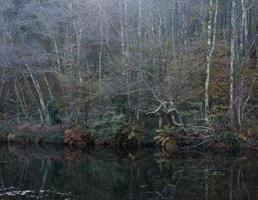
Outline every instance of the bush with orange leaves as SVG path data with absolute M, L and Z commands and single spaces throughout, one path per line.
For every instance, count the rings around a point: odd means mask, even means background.
M 75 128 L 72 128 L 65 130 L 64 139 L 64 143 L 68 145 L 68 146 L 77 147 L 85 147 L 89 145 L 92 145 L 94 142 L 92 135 L 86 130 L 82 128 L 77 127 L 73 127 Z

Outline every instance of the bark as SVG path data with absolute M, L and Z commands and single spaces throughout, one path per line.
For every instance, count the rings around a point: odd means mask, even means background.
M 55 38 L 54 41 L 54 46 L 56 57 L 56 61 L 58 65 L 58 69 L 61 73 L 61 61 L 60 61 L 58 48 Z
M 216 5 L 213 22 L 213 32 L 212 29 L 212 15 L 213 17 L 212 9 L 213 5 L 212 0 L 210 0 L 209 18 L 208 27 L 208 35 L 207 44 L 208 48 L 207 57 L 206 76 L 205 87 L 205 120 L 208 121 L 209 119 L 208 115 L 209 115 L 208 111 L 209 103 L 209 89 L 210 77 L 210 73 L 211 61 L 213 53 L 215 48 L 216 34 L 217 19 L 218 7 L 218 0 L 216 0 Z
M 258 44 L 255 44 L 256 54 L 256 68 L 258 68 Z
M 245 8 L 245 0 L 241 0 L 242 13 L 241 26 L 240 42 L 240 65 L 241 81 L 240 85 L 238 98 L 237 105 L 237 112 L 238 126 L 241 127 L 242 123 L 242 110 L 244 95 L 244 74 L 245 56 L 244 47 L 246 43 L 246 29 L 245 31 L 246 23 L 246 18 L 247 16 Z
M 139 57 L 137 73 L 137 85 L 138 95 L 137 100 L 138 102 L 141 100 L 139 99 L 141 94 L 140 91 L 140 82 L 142 79 L 142 74 L 141 67 L 143 63 L 142 45 L 142 0 L 138 0 L 138 25 L 137 29 L 138 33 L 138 39 Z M 136 111 L 136 118 L 138 121 L 140 117 L 138 108 Z
M 161 44 L 162 40 L 161 42 L 162 36 L 162 11 L 161 4 L 160 2 L 159 8 L 158 23 L 158 41 L 160 46 Z
M 51 89 L 49 83 L 47 79 L 46 74 L 44 74 L 44 80 L 46 84 L 49 94 L 50 98 L 53 99 L 54 97 Z
M 128 108 L 130 109 L 131 105 L 130 100 L 130 92 L 129 79 L 129 75 L 130 71 L 128 67 L 128 63 L 129 51 L 128 47 L 129 43 L 128 32 L 128 15 L 127 0 L 123 0 L 122 4 L 121 2 L 120 5 L 120 9 L 123 14 L 124 12 L 124 18 L 121 13 L 120 16 L 120 33 L 121 39 L 122 57 L 123 71 L 123 75 L 125 78 L 126 83 L 127 99 Z
M 19 90 L 17 86 L 17 81 L 15 77 L 14 84 L 14 88 L 17 99 L 21 107 L 23 113 L 26 119 L 28 119 L 28 113 L 26 109 L 26 107 L 23 102 L 22 98 L 19 92 Z
M 141 48 L 142 42 L 141 43 L 142 33 L 142 0 L 138 0 L 138 36 L 139 48 Z
M 103 23 L 102 8 L 100 4 L 99 6 L 99 10 L 100 14 L 99 19 L 100 17 L 99 22 L 99 30 L 100 36 L 99 43 L 100 45 L 99 56 L 98 60 L 99 58 L 99 70 L 98 68 L 99 76 L 99 90 L 101 93 L 102 87 L 102 59 L 103 43 Z
M 44 116 L 43 120 L 48 123 L 49 123 L 49 115 L 46 105 L 44 101 L 43 94 L 42 94 L 40 86 L 38 82 L 34 77 L 31 71 L 31 70 L 27 64 L 26 67 L 28 71 L 32 81 L 36 90 L 39 100 L 41 107 L 41 111 L 43 116 Z
M 129 55 L 129 44 L 128 27 L 128 9 L 127 0 L 124 0 L 124 5 L 125 21 L 124 19 L 125 23 L 125 33 L 126 49 L 125 53 L 126 55 L 126 75 L 125 73 L 126 77 L 126 82 L 127 98 L 127 102 L 129 110 L 131 108 L 130 95 L 130 71 L 128 63 Z
M 78 75 L 79 81 L 79 83 L 81 87 L 82 81 L 82 75 L 80 67 L 81 53 L 81 37 L 82 31 L 79 29 L 78 28 L 75 20 L 73 20 L 73 25 L 76 36 L 76 57 L 75 66 L 76 64 L 75 71 L 75 78 L 76 80 Z
M 176 46 L 175 39 L 175 6 L 173 3 L 172 7 L 173 6 L 171 10 L 170 8 L 171 16 L 171 24 L 172 22 L 171 27 L 171 36 L 172 40 L 171 38 L 172 43 L 173 59 L 173 61 L 174 63 L 176 58 L 175 53 L 175 49 L 176 51 L 175 44 Z
M 248 35 L 247 14 L 248 10 L 252 7 L 253 3 L 248 7 L 246 7 L 246 0 L 241 0 L 242 14 L 241 23 L 241 27 L 240 40 L 239 38 L 240 44 L 240 69 L 241 79 L 239 91 L 237 106 L 237 112 L 238 126 L 241 127 L 244 119 L 243 115 L 244 109 L 245 87 L 245 76 L 246 56 L 246 48 L 248 36 Z
M 108 48 L 110 48 L 110 38 L 109 34 L 110 30 L 108 29 L 110 29 L 109 20 L 108 20 L 106 11 L 103 9 L 102 12 L 103 10 L 103 14 L 104 22 L 105 26 L 103 25 L 105 28 L 105 41 Z
M 5 81 L 6 69 L 5 67 L 4 69 L 1 80 L 0 93 L 0 99 L 1 99 L 4 86 Z
M 122 60 L 122 74 L 125 75 L 125 70 L 126 72 L 125 67 L 125 37 L 124 35 L 125 31 L 124 24 L 124 20 L 122 16 L 122 15 L 121 13 L 120 16 L 120 34 L 121 44 Z M 119 2 L 120 6 L 120 10 L 122 14 L 123 13 L 123 7 L 121 2 L 119 0 L 120 4 Z
M 235 49 L 236 31 L 236 22 L 235 9 L 236 5 L 235 0 L 231 0 L 232 7 L 231 14 L 231 25 L 232 29 L 231 36 L 231 53 L 230 70 L 230 103 L 229 107 L 230 119 L 231 125 L 234 126 L 235 118 L 234 120 L 235 116 L 234 93 L 234 69 L 235 53 Z

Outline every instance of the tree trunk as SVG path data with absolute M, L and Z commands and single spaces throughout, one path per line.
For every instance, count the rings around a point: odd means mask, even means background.
M 141 87 L 140 83 L 142 80 L 142 68 L 141 68 L 143 64 L 142 44 L 142 0 L 138 0 L 138 28 L 137 26 L 138 32 L 138 41 L 139 57 L 137 73 L 137 91 L 138 89 L 137 95 L 138 93 L 137 99 L 138 104 L 140 101 L 140 95 L 141 95 L 140 91 L 140 87 Z M 138 109 L 136 111 L 136 118 L 138 121 L 140 117 Z
M 120 3 L 120 8 L 122 13 L 124 13 L 124 18 L 121 14 L 120 17 L 120 26 L 121 30 L 120 31 L 121 39 L 122 55 L 123 71 L 123 75 L 125 78 L 126 84 L 127 102 L 129 110 L 131 106 L 130 103 L 130 90 L 129 83 L 130 71 L 128 67 L 128 63 L 129 51 L 128 47 L 129 43 L 128 32 L 128 15 L 127 0 L 123 0 L 123 3 Z
M 26 65 L 28 71 L 30 76 L 35 88 L 38 95 L 39 100 L 41 107 L 42 112 L 44 117 L 44 121 L 48 123 L 49 123 L 49 114 L 45 103 L 44 100 L 40 87 L 38 82 L 34 77 L 28 65 Z
M 241 25 L 240 44 L 240 69 L 241 79 L 238 97 L 237 110 L 238 126 L 241 127 L 244 119 L 244 112 L 243 108 L 245 103 L 244 104 L 245 92 L 245 76 L 246 56 L 246 48 L 248 36 L 247 16 L 247 14 L 248 10 L 252 7 L 252 3 L 249 7 L 246 8 L 246 0 L 241 0 L 242 14 Z
M 19 102 L 23 113 L 25 117 L 25 119 L 28 119 L 28 113 L 26 109 L 26 107 L 23 102 L 22 98 L 19 92 L 19 90 L 17 86 L 17 81 L 15 77 L 14 84 L 14 88 L 16 95 L 17 99 Z
M 99 76 L 99 90 L 101 94 L 102 86 L 102 59 L 103 43 L 103 23 L 102 8 L 100 4 L 99 5 L 99 10 L 100 14 L 99 19 L 100 17 L 99 22 L 99 31 L 100 35 L 99 42 L 100 46 L 99 53 L 99 70 L 98 68 Z
M 50 98 L 53 99 L 54 99 L 54 97 L 51 89 L 49 83 L 47 79 L 46 74 L 44 74 L 44 80 L 46 84 L 49 94 Z
M 6 69 L 5 67 L 4 69 L 1 80 L 0 93 L 0 99 L 1 99 L 4 86 L 5 81 Z
M 217 19 L 218 7 L 218 0 L 216 0 L 216 7 L 214 15 L 213 23 L 213 35 L 212 32 L 212 15 L 213 17 L 212 9 L 213 5 L 212 0 L 210 0 L 209 16 L 208 29 L 208 33 L 207 44 L 208 48 L 207 57 L 206 78 L 205 85 L 205 120 L 208 121 L 209 119 L 208 114 L 209 116 L 208 106 L 209 108 L 209 92 L 210 74 L 210 69 L 212 56 L 215 48 L 216 34 Z
M 236 5 L 235 0 L 231 0 L 232 7 L 231 16 L 231 29 L 232 27 L 231 34 L 231 53 L 230 70 L 230 102 L 229 109 L 231 126 L 234 126 L 235 119 L 235 113 L 234 96 L 234 70 L 235 52 L 235 46 L 236 28 L 236 22 L 235 11 L 235 7 Z
M 58 65 L 58 69 L 61 73 L 61 64 L 60 60 L 59 55 L 57 44 L 55 38 L 54 40 L 54 46 L 56 57 L 56 61 Z

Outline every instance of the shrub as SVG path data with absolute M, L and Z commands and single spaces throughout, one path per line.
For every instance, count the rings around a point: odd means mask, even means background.
M 239 134 L 235 133 L 227 132 L 225 135 L 224 142 L 228 144 L 234 149 L 240 149 L 244 142 L 241 138 Z
M 93 124 L 92 129 L 93 134 L 95 138 L 96 143 L 105 144 L 118 144 L 122 146 L 127 145 L 137 145 L 143 138 L 143 134 L 141 130 L 136 126 L 132 123 L 130 121 L 126 115 L 122 114 L 115 114 L 112 116 L 110 116 L 102 120 L 98 120 Z
M 61 119 L 59 112 L 60 108 L 60 106 L 57 100 L 58 99 L 54 99 L 50 100 L 47 106 L 49 114 L 51 124 L 53 125 L 60 124 L 62 122 Z

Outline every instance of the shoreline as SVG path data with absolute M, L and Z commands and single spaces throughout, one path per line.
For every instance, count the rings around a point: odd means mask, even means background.
M 142 134 L 145 130 L 131 129 L 126 132 L 124 130 L 118 131 L 114 137 L 110 138 L 102 136 L 102 137 L 94 135 L 89 128 L 81 128 L 76 126 L 60 125 L 52 126 L 36 123 L 27 123 L 11 127 L 5 130 L 0 130 L 0 143 L 8 145 L 9 144 L 29 146 L 42 146 L 49 145 L 69 147 L 75 149 L 84 149 L 93 147 L 116 148 L 128 149 L 132 148 L 153 147 L 167 152 L 191 150 L 219 152 L 230 152 L 246 150 L 258 151 L 258 143 L 254 140 L 251 142 L 247 139 L 236 134 L 232 134 L 230 137 L 234 136 L 231 140 L 226 139 L 222 140 L 216 140 L 212 137 L 202 138 L 200 141 L 198 137 L 192 136 L 190 138 L 166 132 L 163 132 L 159 135 L 152 135 L 150 133 L 136 137 L 137 132 Z M 131 138 L 132 131 L 135 131 L 135 135 Z

